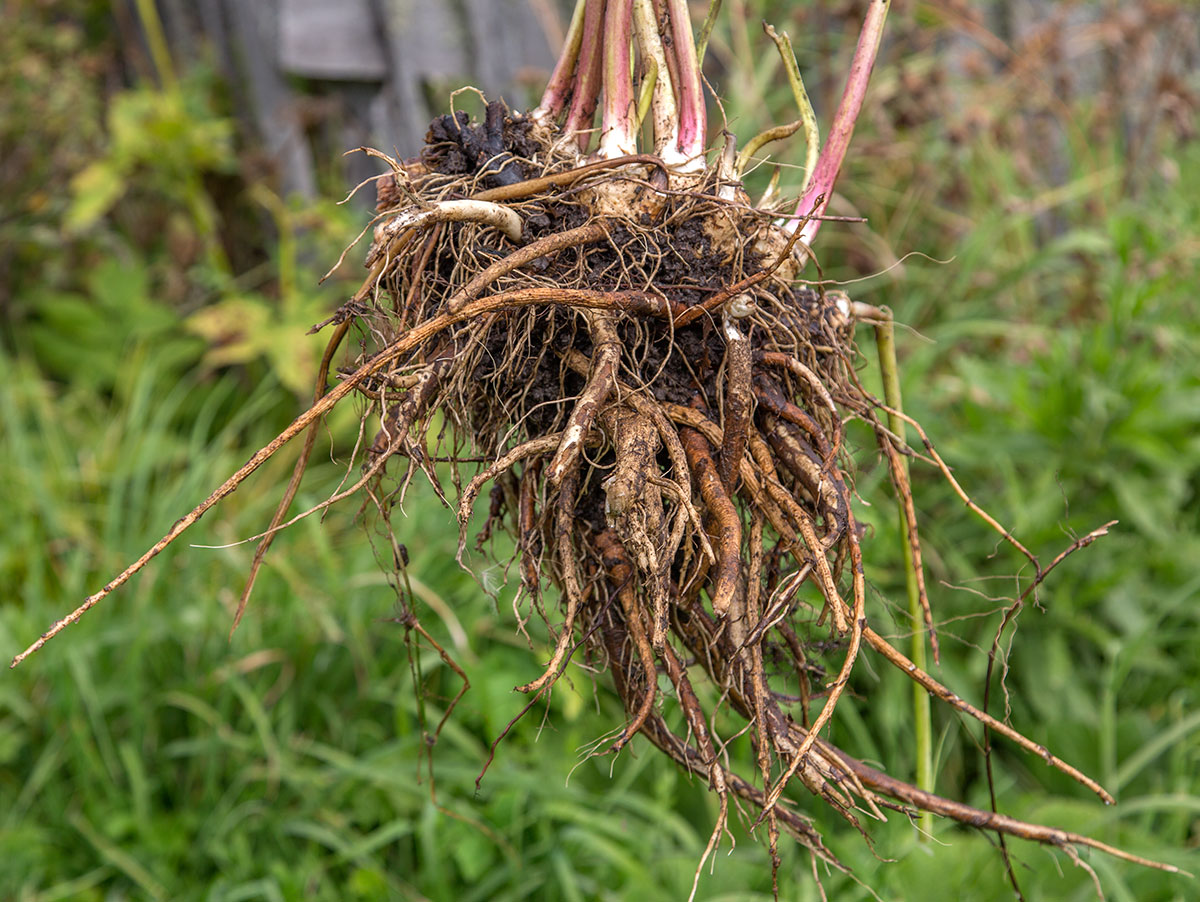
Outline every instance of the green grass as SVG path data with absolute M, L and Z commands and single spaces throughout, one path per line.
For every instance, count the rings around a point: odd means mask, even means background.
M 265 526 L 291 460 L 274 461 L 196 527 L 183 542 L 17 670 L 0 677 L 0 900 L 684 899 L 716 814 L 714 799 L 639 739 L 615 762 L 581 754 L 623 720 L 609 685 L 572 663 L 568 680 L 509 734 L 477 791 L 489 746 L 526 701 L 511 688 L 533 677 L 547 652 L 516 636 L 503 569 L 477 558 L 478 582 L 454 563 L 454 517 L 418 484 L 401 523 L 422 621 L 467 672 L 472 684 L 429 756 L 426 738 L 460 683 L 438 656 L 394 620 L 398 604 L 350 505 L 282 533 L 238 634 L 226 637 L 253 546 L 233 544 Z M 1200 872 L 1200 303 L 1200 150 L 1192 144 L 1167 152 L 1180 175 L 1125 201 L 1104 175 L 1116 150 L 1071 146 L 1066 194 L 1053 195 L 1009 163 L 1010 149 L 981 139 L 960 147 L 928 130 L 902 136 L 925 149 L 913 168 L 864 131 L 862 147 L 883 154 L 879 172 L 862 162 L 842 187 L 874 232 L 830 232 L 827 254 L 920 251 L 951 263 L 907 260 L 903 278 L 878 277 L 850 288 L 859 300 L 888 304 L 917 331 L 899 333 L 905 400 L 972 494 L 1046 561 L 1077 535 L 1115 518 L 1120 527 L 1061 566 L 1020 619 L 1007 680 L 1012 724 L 1099 779 L 1119 800 L 1108 810 L 1060 775 L 1001 741 L 995 752 L 1001 810 L 1074 830 Z M 119 302 L 82 278 L 68 291 L 19 296 L 0 351 L 0 658 L 14 653 L 119 570 L 292 418 L 296 400 L 253 356 L 214 372 L 182 319 L 139 287 L 134 329 Z M 938 676 L 969 700 L 980 700 L 985 650 L 1022 563 L 967 511 L 931 469 L 914 467 L 914 478 L 944 656 Z M 939 824 L 937 842 L 920 845 L 901 817 L 873 827 L 875 851 L 816 804 L 806 806 L 856 878 L 821 871 L 831 899 L 920 898 L 1011 899 L 993 838 Z M 908 682 L 868 658 L 834 722 L 833 740 L 900 776 L 912 775 Z M 857 488 L 876 505 L 864 510 L 875 615 L 905 622 L 895 519 L 878 462 L 864 456 Z M 978 729 L 934 705 L 938 791 L 986 806 Z M 702 899 L 770 899 L 768 854 L 741 827 L 700 883 Z M 1027 899 L 1094 899 L 1090 877 L 1056 852 L 1010 842 Z M 1111 900 L 1191 899 L 1195 882 L 1087 854 Z M 784 842 L 780 898 L 819 899 L 808 860 Z M 314 505 L 334 488 L 343 471 L 321 451 L 297 502 Z M 319 303 L 305 272 L 280 279 L 307 295 L 277 315 L 288 324 Z M 90 327 L 45 308 L 48 302 L 92 305 Z M 1063 226 L 1049 237 L 1036 212 L 1050 199 Z M 780 96 L 746 114 L 787 118 Z M 282 331 L 260 353 L 271 361 L 288 353 Z

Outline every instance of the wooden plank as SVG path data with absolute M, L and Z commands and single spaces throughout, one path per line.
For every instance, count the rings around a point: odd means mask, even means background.
M 326 0 L 282 0 L 279 13 L 279 67 L 288 74 L 329 80 L 382 81 L 387 75 L 387 64 L 379 34 L 374 25 L 369 0 L 341 0 L 337 3 L 330 3 Z

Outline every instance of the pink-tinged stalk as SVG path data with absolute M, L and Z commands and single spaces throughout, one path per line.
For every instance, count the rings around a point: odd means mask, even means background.
M 556 122 L 566 106 L 576 69 L 583 37 L 586 0 L 577 0 L 568 29 L 563 48 L 538 107 L 531 113 L 537 121 L 547 124 Z
M 678 165 L 679 120 L 671 75 L 658 27 L 657 17 L 653 0 L 634 0 L 633 10 L 635 39 L 641 58 L 647 63 L 652 62 L 656 71 L 650 109 L 653 128 L 655 153 L 669 166 Z
M 671 27 L 671 51 L 677 59 L 675 69 L 678 74 L 679 128 L 678 148 L 681 154 L 695 165 L 703 166 L 707 126 L 705 105 L 695 44 L 686 0 L 665 0 Z
M 567 133 L 577 132 L 580 149 L 585 150 L 590 140 L 601 83 L 602 42 L 606 0 L 586 0 L 582 37 L 570 108 L 564 127 Z
M 607 0 L 604 31 L 603 72 L 604 103 L 602 112 L 599 157 L 609 159 L 634 154 L 636 150 L 636 104 L 634 98 L 631 67 L 632 59 L 631 45 L 633 14 L 633 0 Z
M 821 225 L 820 217 L 828 205 L 860 112 L 880 43 L 884 25 L 890 6 L 890 0 L 871 0 L 856 49 L 844 92 L 828 136 L 806 190 L 798 203 L 795 216 L 785 227 L 790 231 L 800 228 L 800 242 L 810 247 Z

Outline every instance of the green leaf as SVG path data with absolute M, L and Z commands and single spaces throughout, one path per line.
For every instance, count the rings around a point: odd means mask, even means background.
M 114 160 L 102 159 L 91 163 L 71 179 L 72 201 L 64 217 L 64 227 L 68 233 L 75 234 L 87 230 L 106 214 L 126 190 L 126 173 Z

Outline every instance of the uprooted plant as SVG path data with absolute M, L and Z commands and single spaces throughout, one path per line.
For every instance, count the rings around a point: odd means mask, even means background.
M 859 382 L 854 331 L 861 322 L 877 327 L 881 350 L 890 344 L 890 313 L 801 281 L 862 102 L 889 4 L 871 1 L 841 103 L 819 158 L 814 120 L 800 89 L 802 120 L 760 135 L 740 149 L 730 134 L 706 163 L 706 115 L 696 50 L 684 0 L 578 0 L 563 53 L 539 107 L 525 115 L 492 101 L 480 123 L 459 112 L 436 119 L 419 157 L 385 161 L 363 286 L 334 314 L 313 405 L 128 569 L 16 658 L 17 663 L 119 586 L 288 442 L 305 433 L 303 451 L 281 505 L 255 556 L 254 573 L 285 519 L 324 415 L 343 400 L 360 399 L 363 428 L 353 456 L 357 475 L 320 507 L 357 494 L 377 513 L 399 574 L 407 562 L 394 512 L 417 471 L 441 486 L 437 464 L 449 461 L 457 494 L 461 557 L 474 504 L 492 483 L 480 544 L 501 524 L 515 535 L 521 587 L 512 607 L 518 629 L 539 615 L 555 637 L 549 661 L 520 690 L 534 703 L 550 692 L 574 655 L 609 673 L 628 718 L 607 752 L 616 753 L 640 733 L 684 769 L 705 778 L 722 803 L 705 856 L 719 844 L 731 801 L 749 804 L 766 830 L 773 861 L 781 829 L 831 866 L 841 866 L 802 812 L 800 786 L 830 805 L 857 829 L 886 811 L 938 813 L 969 825 L 1057 846 L 1078 862 L 1077 847 L 1092 847 L 1138 863 L 1171 870 L 1081 835 L 1027 823 L 945 799 L 872 768 L 822 738 L 865 645 L 926 691 L 1112 801 L 1102 787 L 1007 724 L 956 696 L 874 629 L 844 424 L 854 418 L 870 427 L 901 504 L 913 598 L 936 655 L 907 466 L 915 458 L 937 467 L 969 506 L 1034 565 L 1030 593 L 1063 556 L 1046 567 L 964 493 L 918 425 L 904 416 L 894 389 L 878 400 Z M 762 145 L 804 127 L 810 148 L 809 178 L 797 203 L 771 192 L 754 204 L 741 186 L 741 175 Z M 757 753 L 757 775 L 731 771 L 696 687 L 702 679 L 747 726 Z M 357 353 L 329 387 L 332 361 L 347 336 L 358 337 Z M 906 445 L 905 423 L 921 434 L 922 450 Z M 405 622 L 427 637 L 415 613 L 405 610 Z M 484 464 L 460 479 L 459 467 Z

